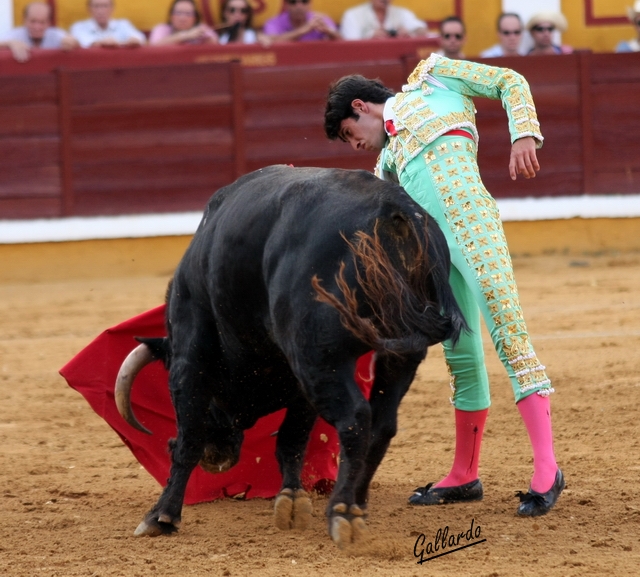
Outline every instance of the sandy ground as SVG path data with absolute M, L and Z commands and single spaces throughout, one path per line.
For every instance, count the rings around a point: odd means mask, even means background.
M 532 469 L 527 437 L 513 403 L 511 389 L 494 353 L 487 348 L 493 396 L 480 467 L 486 495 L 481 503 L 416 509 L 405 502 L 412 489 L 445 474 L 451 462 L 454 430 L 447 378 L 440 348 L 433 348 L 401 407 L 400 430 L 376 476 L 370 506 L 371 545 L 358 553 L 339 551 L 326 535 L 322 513 L 327 498 L 315 496 L 316 516 L 306 532 L 281 532 L 272 525 L 272 501 L 219 501 L 184 508 L 182 530 L 174 537 L 133 538 L 133 530 L 160 493 L 160 487 L 137 463 L 116 435 L 57 374 L 58 369 L 102 330 L 162 302 L 168 275 L 29 283 L 0 283 L 0 490 L 3 521 L 0 525 L 0 576 L 32 576 L 261 575 L 269 577 L 324 575 L 443 576 L 563 576 L 638 575 L 640 571 L 640 429 L 638 414 L 640 390 L 640 252 L 590 257 L 543 256 L 514 259 L 524 309 L 537 351 L 558 389 L 552 398 L 557 454 L 568 484 L 555 510 L 538 519 L 517 519 L 515 490 L 526 490 Z M 439 529 L 457 533 L 467 531 L 472 522 L 481 532 L 474 546 L 417 565 L 413 546 L 422 533 L 431 542 Z

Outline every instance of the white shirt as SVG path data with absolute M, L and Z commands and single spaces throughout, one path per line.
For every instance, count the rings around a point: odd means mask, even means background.
M 354 7 L 345 11 L 341 22 L 340 29 L 343 39 L 348 40 L 358 40 L 372 38 L 375 32 L 381 28 L 380 23 L 373 8 L 372 4 L 369 2 Z M 419 29 L 426 28 L 426 23 L 416 17 L 414 13 L 405 8 L 389 5 L 387 9 L 384 22 L 382 28 L 388 31 L 403 28 L 409 32 L 414 32 Z
M 106 29 L 102 29 L 93 18 L 72 24 L 70 31 L 71 35 L 77 39 L 82 48 L 87 48 L 97 41 L 112 38 L 121 44 L 125 43 L 131 38 L 135 38 L 144 44 L 146 40 L 145 35 L 139 31 L 126 19 L 110 19 Z
M 384 169 L 386 157 L 389 153 L 386 146 L 383 147 L 378 158 L 376 167 L 374 171 L 376 175 L 381 179 L 398 183 L 398 179 L 397 175 Z M 391 120 L 395 126 L 397 122 L 397 118 L 393 109 L 396 99 L 395 95 L 386 100 L 383 110 L 383 120 L 385 132 L 388 136 L 392 135 L 388 130 L 387 121 Z
M 243 35 L 242 40 L 238 43 L 247 44 L 252 44 L 258 41 L 256 32 L 252 29 L 245 29 Z M 219 36 L 219 44 L 224 45 L 228 44 L 230 36 L 229 32 L 225 32 Z
M 497 44 L 485 50 L 480 53 L 480 57 L 484 58 L 499 57 L 504 56 L 504 52 L 503 47 L 499 44 Z M 525 55 L 526 53 L 524 49 L 523 50 L 522 45 L 518 48 L 518 55 Z
M 62 29 L 54 27 L 50 27 L 45 30 L 41 43 L 36 45 L 29 36 L 26 27 L 19 27 L 11 30 L 4 35 L 0 40 L 7 41 L 17 40 L 25 43 L 31 47 L 35 47 L 45 49 L 57 49 L 61 48 L 62 39 L 66 37 L 67 33 Z

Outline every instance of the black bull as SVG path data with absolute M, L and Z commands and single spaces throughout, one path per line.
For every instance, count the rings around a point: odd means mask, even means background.
M 169 385 L 177 419 L 177 439 L 173 442 L 171 475 L 161 497 L 136 530 L 136 534 L 151 535 L 172 532 L 179 526 L 185 489 L 191 472 L 199 464 L 211 472 L 225 471 L 237 462 L 244 433 L 261 417 L 286 407 L 286 416 L 277 434 L 276 456 L 284 479 L 275 504 L 276 523 L 279 528 L 305 527 L 311 514 L 311 501 L 301 486 L 300 474 L 308 437 L 318 414 L 337 429 L 341 448 L 339 474 L 327 508 L 330 535 L 341 547 L 363 535 L 369 484 L 397 429 L 397 410 L 429 346 L 447 339 L 456 339 L 466 325 L 448 283 L 449 255 L 444 236 L 434 221 L 400 187 L 362 171 L 272 166 L 247 175 L 216 193 L 210 200 L 197 231 L 175 273 L 167 294 L 167 339 L 147 339 L 124 361 L 115 390 L 120 413 L 133 425 L 143 429 L 131 411 L 130 390 L 137 371 L 153 359 L 162 359 L 169 369 Z M 377 351 L 375 382 L 367 402 L 354 381 L 355 360 L 371 349 Z

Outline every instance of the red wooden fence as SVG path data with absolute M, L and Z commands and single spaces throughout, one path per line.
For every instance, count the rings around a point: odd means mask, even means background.
M 323 105 L 329 83 L 345 74 L 356 73 L 378 78 L 398 90 L 418 59 L 416 46 L 386 58 L 356 59 L 355 43 L 338 43 L 346 46 L 342 61 L 327 62 L 323 53 L 314 63 L 267 66 L 242 66 L 238 62 L 149 64 L 129 66 L 59 68 L 37 73 L 0 75 L 0 219 L 201 210 L 212 192 L 246 172 L 274 163 L 372 169 L 376 155 L 356 153 L 343 143 L 327 141 L 322 130 Z M 510 146 L 505 114 L 499 102 L 477 99 L 481 168 L 486 186 L 498 197 L 640 193 L 640 149 L 636 143 L 640 120 L 640 54 L 602 54 L 580 53 L 574 55 L 491 60 L 487 63 L 508 66 L 522 72 L 530 82 L 546 141 L 539 154 L 542 170 L 536 179 L 511 182 L 507 170 Z

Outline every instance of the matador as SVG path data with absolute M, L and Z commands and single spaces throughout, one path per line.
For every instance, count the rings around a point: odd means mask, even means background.
M 477 161 L 478 134 L 472 97 L 500 99 L 507 114 L 512 146 L 508 172 L 514 181 L 518 174 L 531 179 L 540 168 L 535 151 L 542 146 L 543 139 L 529 85 L 523 76 L 512 70 L 433 55 L 419 63 L 398 95 L 379 81 L 356 75 L 344 76 L 330 87 L 325 113 L 325 132 L 330 139 L 341 139 L 357 150 L 380 151 L 375 173 L 381 178 L 394 180 L 437 221 L 447 239 L 452 261 L 450 283 L 471 329 L 456 345 L 444 343 L 445 358 L 449 369 L 456 425 L 456 446 L 453 466 L 445 479 L 417 488 L 408 501 L 418 506 L 480 500 L 484 491 L 478 474 L 480 448 L 490 401 L 490 394 L 480 329 L 480 317 L 484 319 L 496 351 L 509 376 L 517 406 L 527 430 L 533 450 L 534 472 L 528 492 L 520 492 L 519 516 L 535 516 L 547 513 L 555 504 L 566 483 L 554 455 L 549 396 L 554 390 L 531 344 L 519 299 L 512 264 L 496 202 L 481 182 Z

